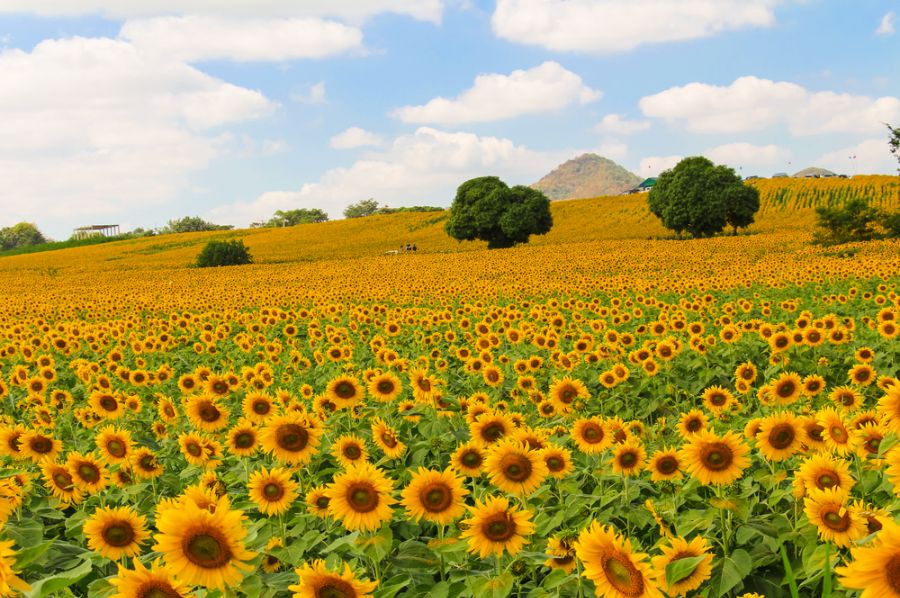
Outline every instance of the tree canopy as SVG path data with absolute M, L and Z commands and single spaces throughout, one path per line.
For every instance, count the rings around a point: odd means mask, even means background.
M 272 219 L 266 222 L 265 226 L 270 227 L 285 227 L 311 223 L 325 222 L 329 220 L 328 214 L 323 210 L 316 208 L 309 209 L 301 208 L 302 209 L 284 210 L 280 210 L 276 211 Z
M 758 189 L 744 184 L 734 170 L 726 166 L 716 165 L 705 157 L 691 157 L 683 160 L 673 169 L 663 172 L 659 177 L 648 198 L 650 211 L 659 218 L 664 226 L 680 235 L 685 232 L 697 237 L 712 235 L 724 229 L 729 224 L 736 234 L 737 228 L 750 226 L 760 205 Z
M 900 163 L 900 127 L 896 128 L 887 123 L 887 127 L 890 133 L 889 144 L 890 150 Z
M 379 208 L 378 203 L 373 197 L 350 205 L 344 209 L 343 214 L 346 218 L 356 218 L 368 216 L 376 213 Z
M 222 230 L 229 230 L 234 227 L 227 225 L 218 225 L 208 222 L 197 216 L 189 216 L 174 220 L 169 220 L 166 226 L 160 229 L 161 234 L 196 232 Z
M 0 250 L 6 251 L 23 247 L 47 243 L 47 240 L 39 230 L 35 224 L 25 222 L 21 222 L 13 226 L 0 229 Z
M 548 198 L 540 191 L 524 186 L 515 186 L 511 188 L 497 177 L 488 176 L 467 180 L 458 188 L 445 229 L 450 236 L 459 240 L 487 240 L 489 249 L 512 247 L 520 243 L 527 243 L 531 234 L 540 235 L 549 232 L 553 224 Z

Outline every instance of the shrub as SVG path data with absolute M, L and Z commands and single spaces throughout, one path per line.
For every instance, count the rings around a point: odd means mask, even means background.
M 213 267 L 235 265 L 242 265 L 252 263 L 252 258 L 247 248 L 244 244 L 242 240 L 229 240 L 225 241 L 209 241 L 197 258 L 197 267 Z
M 852 199 L 841 206 L 833 207 L 820 207 L 816 209 L 818 229 L 814 236 L 814 242 L 824 245 L 835 245 L 853 242 L 866 241 L 881 237 L 876 227 L 879 220 L 883 215 L 876 207 L 871 206 L 867 200 L 859 199 Z

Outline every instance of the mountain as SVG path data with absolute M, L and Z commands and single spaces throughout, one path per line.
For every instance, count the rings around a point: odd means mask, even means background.
M 587 153 L 563 163 L 530 187 L 540 190 L 552 200 L 595 197 L 620 194 L 633 188 L 643 180 L 611 160 L 592 153 Z
M 831 177 L 838 176 L 833 172 L 826 169 L 815 167 L 809 167 L 798 172 L 793 175 L 794 178 L 824 177 Z

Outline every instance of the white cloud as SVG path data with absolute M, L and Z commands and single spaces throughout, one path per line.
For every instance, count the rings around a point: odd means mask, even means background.
M 791 155 L 790 151 L 772 144 L 761 146 L 741 142 L 722 145 L 704 151 L 703 155 L 718 164 L 724 164 L 737 168 L 741 166 L 765 166 L 782 163 L 790 159 Z
M 242 62 L 261 61 L 281 61 L 305 58 L 323 58 L 362 49 L 362 30 L 338 22 L 312 18 L 266 19 L 244 19 L 198 16 L 162 17 L 129 21 L 124 24 L 119 35 L 143 51 L 160 53 L 170 59 L 191 62 L 209 60 L 228 59 Z
M 876 173 L 891 174 L 897 174 L 897 161 L 889 151 L 889 147 L 884 137 L 868 139 L 856 144 L 823 154 L 815 160 L 814 165 L 828 169 L 838 173 L 851 175 Z
M 653 177 L 657 176 L 664 171 L 673 168 L 683 159 L 683 156 L 677 155 L 669 156 L 656 156 L 643 158 L 640 162 L 639 170 L 636 174 L 641 177 Z
M 214 221 L 239 225 L 271 217 L 276 210 L 303 207 L 324 209 L 333 217 L 339 217 L 347 205 L 369 197 L 392 206 L 421 204 L 448 205 L 459 183 L 475 176 L 498 175 L 511 185 L 531 183 L 560 163 L 567 155 L 537 152 L 502 138 L 478 136 L 468 132 L 448 132 L 422 126 L 413 133 L 397 137 L 385 150 L 368 155 L 346 168 L 337 168 L 327 171 L 318 182 L 305 184 L 297 191 L 280 191 L 264 193 L 252 201 L 227 205 L 212 210 L 209 215 Z
M 599 155 L 618 162 L 623 160 L 628 156 L 629 150 L 628 145 L 615 139 L 605 139 L 595 152 Z
M 335 149 L 352 149 L 367 146 L 380 146 L 383 142 L 382 137 L 358 127 L 351 127 L 332 137 L 330 141 L 330 146 Z
M 326 90 L 324 80 L 317 83 L 310 86 L 307 92 L 303 93 L 295 93 L 290 97 L 295 101 L 310 104 L 321 104 L 326 102 Z
M 728 86 L 718 86 L 694 82 L 680 87 L 674 87 L 640 100 L 640 107 L 645 116 L 662 119 L 696 133 L 718 134 L 756 131 L 777 125 L 786 125 L 794 135 L 812 135 L 830 133 L 863 133 L 872 132 L 883 127 L 883 122 L 892 122 L 900 119 L 900 99 L 893 97 L 874 98 L 829 92 L 811 92 L 791 82 L 776 82 L 751 76 L 740 77 Z
M 895 34 L 895 19 L 896 15 L 892 10 L 883 16 L 880 22 L 879 26 L 876 30 L 876 35 L 889 36 Z
M 608 114 L 596 125 L 595 130 L 602 133 L 606 133 L 622 135 L 629 135 L 648 130 L 651 126 L 650 121 L 642 120 L 628 120 L 617 114 Z
M 184 64 L 140 53 L 130 44 L 120 40 L 76 38 L 40 42 L 30 53 L 12 49 L 0 52 L 0 78 L 5 84 L 0 104 L 0 179 L 4 182 L 0 195 L 4 217 L 14 220 L 111 213 L 171 199 L 188 184 L 188 175 L 207 166 L 230 142 L 219 128 L 230 124 L 266 116 L 276 107 L 259 92 L 223 82 Z
M 252 2 L 241 0 L 4 0 L 0 6 L 0 12 L 33 14 L 43 16 L 68 16 L 88 14 L 97 14 L 114 19 L 191 14 L 230 17 L 246 17 L 253 18 L 286 17 L 331 16 L 354 20 L 361 20 L 380 13 L 390 12 L 436 23 L 441 21 L 443 10 L 443 0 L 263 0 Z
M 541 46 L 554 51 L 572 51 L 598 53 L 613 53 L 631 50 L 641 45 L 709 37 L 723 32 L 752 27 L 768 27 L 775 22 L 773 7 L 779 0 L 498 0 L 492 19 L 494 34 L 509 41 Z
M 473 86 L 454 99 L 434 98 L 424 105 L 403 107 L 393 111 L 392 116 L 406 122 L 450 125 L 463 123 L 495 121 L 530 114 L 558 110 L 574 103 L 585 104 L 599 99 L 602 93 L 586 86 L 578 75 L 564 68 L 556 62 L 548 61 L 539 66 L 526 70 L 515 70 L 510 75 L 494 74 L 484 74 L 477 76 Z

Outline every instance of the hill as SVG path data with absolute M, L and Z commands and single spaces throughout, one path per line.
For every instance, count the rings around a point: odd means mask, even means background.
M 792 176 L 796 178 L 815 177 L 833 177 L 837 174 L 829 170 L 817 167 L 808 167 L 797 172 Z
M 562 164 L 531 186 L 545 193 L 551 200 L 583 198 L 621 194 L 639 184 L 643 180 L 611 160 L 592 153 L 586 153 Z

